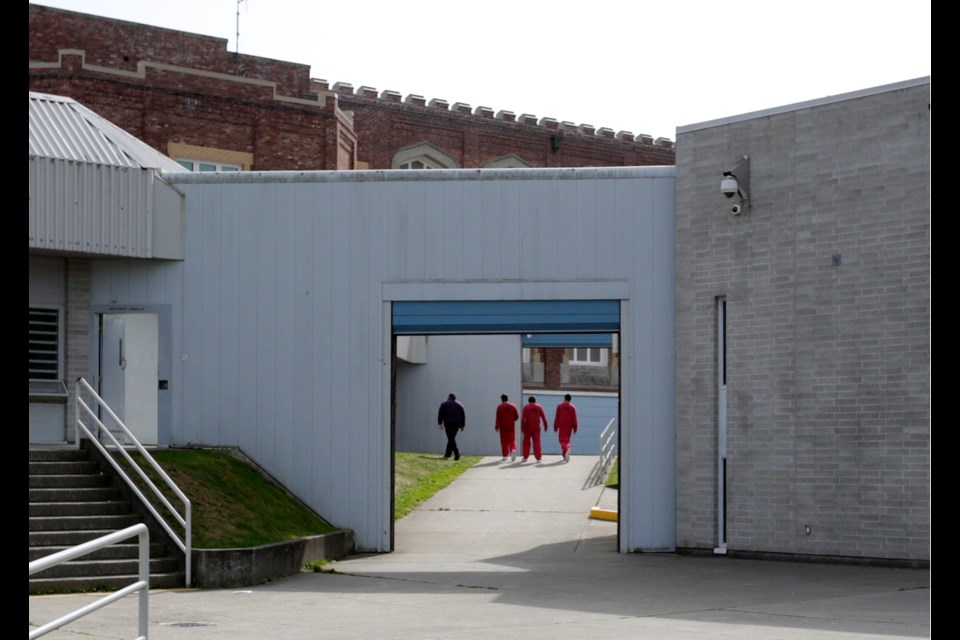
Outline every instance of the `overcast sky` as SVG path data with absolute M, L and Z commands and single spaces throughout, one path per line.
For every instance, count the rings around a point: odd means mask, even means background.
M 931 3 L 881 0 L 808 0 L 798 3 L 769 0 L 665 0 L 660 2 L 595 0 L 577 2 L 532 0 L 468 2 L 450 0 L 323 2 L 312 0 L 66 0 L 36 0 L 32 3 L 224 38 L 227 51 L 248 54 L 311 65 L 311 77 L 410 94 L 502 110 L 675 140 L 677 127 L 931 75 Z

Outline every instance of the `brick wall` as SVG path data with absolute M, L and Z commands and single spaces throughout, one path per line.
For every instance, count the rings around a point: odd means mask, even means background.
M 30 5 L 30 90 L 71 97 L 165 154 L 170 142 L 253 155 L 253 170 L 305 170 L 352 168 L 355 139 L 349 120 L 338 115 L 333 94 L 314 92 L 307 65 L 232 54 L 226 49 L 226 40 L 60 10 Z
M 410 95 L 403 99 L 398 93 L 339 83 L 331 87 L 323 80 L 311 79 L 308 65 L 230 53 L 225 39 L 177 31 L 57 9 L 29 5 L 30 90 L 70 96 L 165 154 L 170 142 L 253 154 L 253 170 L 390 169 L 397 150 L 428 141 L 454 159 L 459 167 L 480 167 L 511 154 L 533 167 L 673 165 L 675 157 L 672 141 L 541 118 Z
M 458 110 L 443 101 L 434 106 L 403 102 L 397 97 L 367 97 L 351 94 L 339 94 L 340 108 L 353 112 L 360 147 L 359 158 L 373 169 L 389 169 L 396 150 L 423 142 L 431 143 L 455 159 L 460 168 L 484 167 L 490 161 L 512 154 L 517 156 L 532 167 L 560 167 L 674 165 L 675 155 L 672 142 L 644 137 L 635 140 L 633 135 L 622 131 L 620 137 L 573 128 L 565 130 L 534 120 L 519 122 L 505 114 L 489 115 L 476 114 L 477 108 Z
M 730 550 L 929 561 L 930 550 L 930 246 L 929 83 L 791 109 L 763 117 L 681 132 L 678 136 L 677 271 L 677 543 L 680 548 L 712 548 L 717 542 L 717 441 L 716 296 L 727 298 L 727 543 Z M 718 189 L 722 174 L 742 155 L 750 156 L 750 210 L 736 217 Z

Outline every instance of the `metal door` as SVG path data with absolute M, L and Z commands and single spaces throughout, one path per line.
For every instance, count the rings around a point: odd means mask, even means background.
M 159 340 L 157 315 L 153 313 L 106 313 L 100 315 L 100 365 L 99 394 L 142 445 L 156 445 L 158 440 L 158 346 Z M 115 429 L 111 419 L 104 415 L 101 419 L 108 428 Z

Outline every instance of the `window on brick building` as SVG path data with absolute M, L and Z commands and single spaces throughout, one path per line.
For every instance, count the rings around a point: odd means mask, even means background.
M 484 164 L 485 168 L 529 168 L 531 165 L 515 154 L 508 154 L 508 155 L 493 159 Z
M 445 168 L 425 157 L 421 157 L 407 162 L 401 163 L 400 168 L 403 169 L 432 169 Z
M 242 167 L 240 165 L 183 158 L 176 158 L 176 161 L 184 167 L 191 171 L 204 172 L 210 172 L 217 171 L 230 172 L 241 171 Z
M 457 168 L 458 164 L 455 159 L 437 147 L 427 142 L 423 142 L 399 150 L 394 154 L 391 164 L 392 169 L 432 169 Z
M 568 362 L 573 365 L 598 366 L 606 366 L 608 361 L 607 348 L 577 348 L 572 348 L 567 350 Z

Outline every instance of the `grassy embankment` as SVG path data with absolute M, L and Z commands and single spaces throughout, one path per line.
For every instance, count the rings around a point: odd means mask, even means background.
M 329 532 L 337 529 L 266 477 L 254 466 L 227 449 L 162 449 L 152 453 L 153 457 L 189 499 L 192 506 L 193 546 L 199 549 L 244 548 Z M 460 461 L 446 460 L 435 454 L 397 453 L 395 459 L 395 519 L 400 519 L 480 460 L 482 456 L 462 456 Z M 171 493 L 165 492 L 170 503 L 182 513 L 182 502 Z M 153 505 L 163 514 L 167 510 L 156 499 Z

